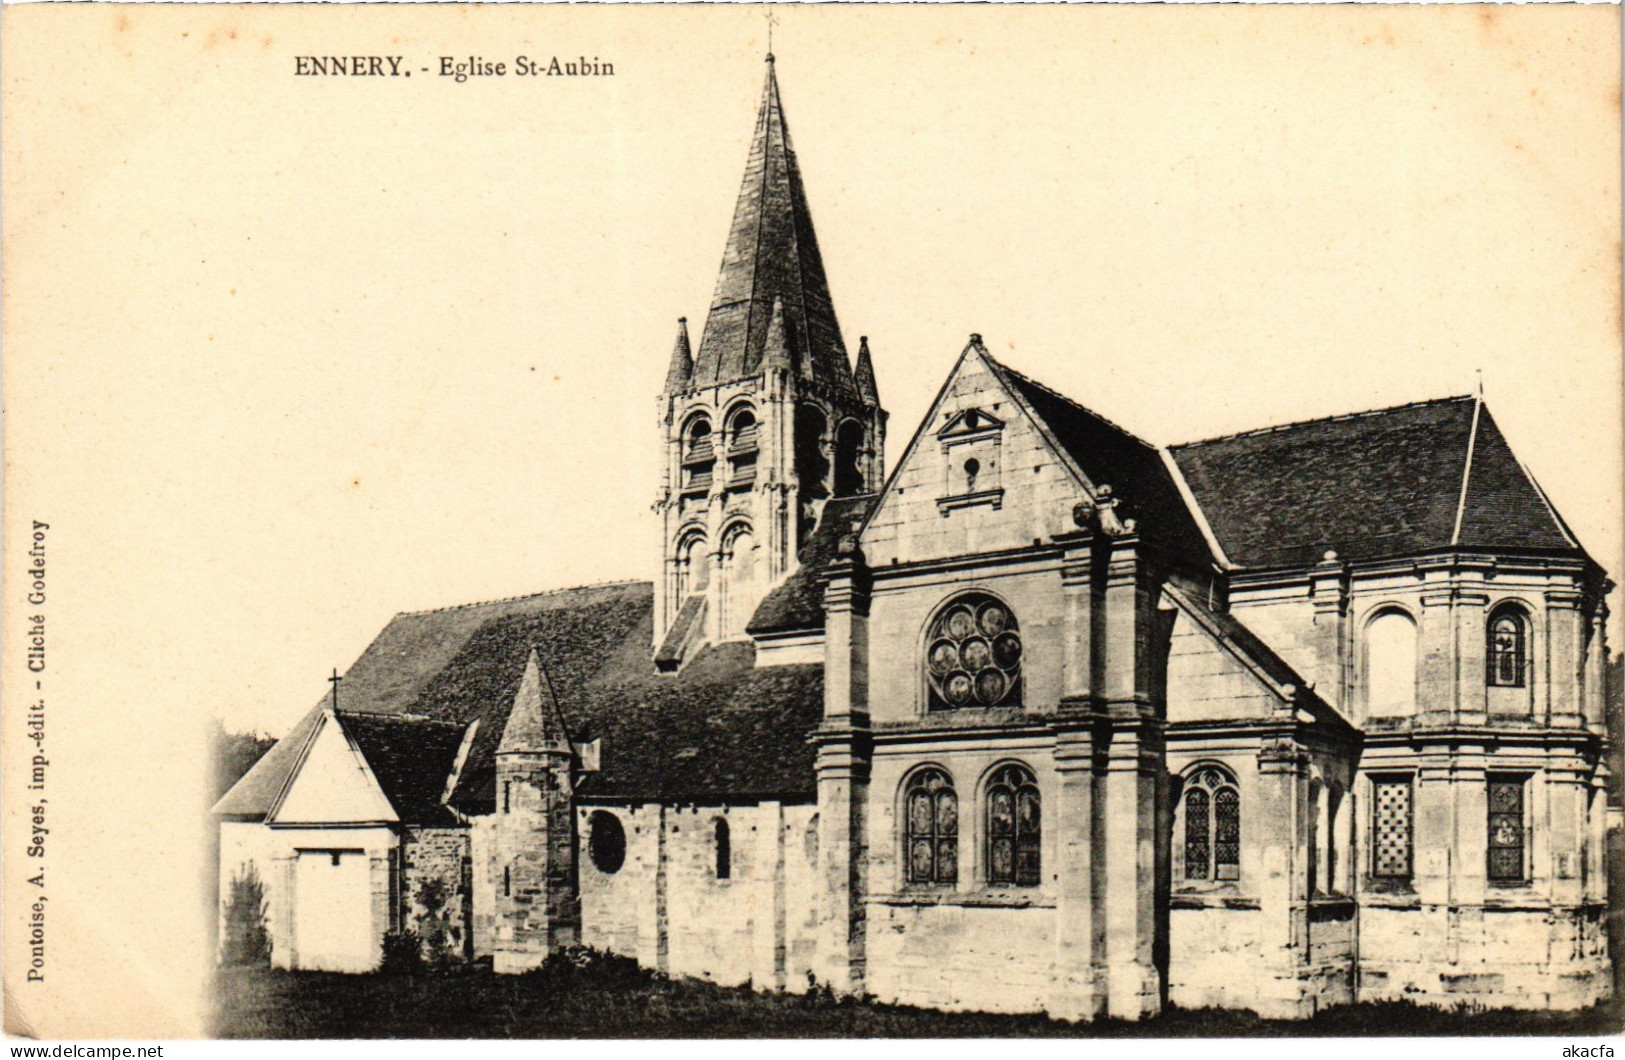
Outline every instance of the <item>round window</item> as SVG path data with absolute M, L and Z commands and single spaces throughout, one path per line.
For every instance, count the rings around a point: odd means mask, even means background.
M 1022 645 L 1014 616 L 1003 603 L 989 596 L 978 594 L 957 599 L 933 622 L 926 646 L 926 666 L 932 709 L 1000 706 L 1019 702 L 1019 686 Z
M 624 829 L 617 817 L 607 812 L 597 811 L 592 814 L 589 823 L 589 855 L 593 865 L 601 872 L 612 875 L 624 865 L 626 845 Z

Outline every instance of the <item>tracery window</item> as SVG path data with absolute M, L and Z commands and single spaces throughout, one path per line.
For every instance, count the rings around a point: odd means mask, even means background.
M 1489 685 L 1501 687 L 1523 687 L 1525 683 L 1527 653 L 1525 622 L 1515 608 L 1507 607 L 1493 613 L 1488 629 L 1487 660 L 1487 676 Z
M 1525 783 L 1522 778 L 1491 778 L 1488 784 L 1488 876 L 1491 881 L 1502 883 L 1519 883 L 1525 880 L 1524 834 L 1524 795 Z
M 986 594 L 972 594 L 955 599 L 933 622 L 927 640 L 926 670 L 929 688 L 929 708 L 934 710 L 1011 705 L 1020 703 L 1023 646 L 1015 617 L 1002 602 Z
M 1412 825 L 1412 790 L 1409 778 L 1372 779 L 1372 875 L 1378 879 L 1407 880 L 1411 877 Z
M 1200 770 L 1188 780 L 1184 797 L 1185 819 L 1185 878 L 1189 880 L 1233 881 L 1239 879 L 1240 820 L 1239 793 L 1228 775 L 1216 768 L 1208 767 Z
M 905 796 L 906 838 L 906 879 L 910 884 L 951 885 L 957 882 L 958 850 L 958 813 L 957 798 L 951 779 L 941 769 L 929 768 L 915 772 L 908 781 Z
M 989 781 L 987 803 L 987 870 L 989 883 L 1019 886 L 1037 886 L 1040 881 L 1041 808 L 1039 791 L 1032 773 L 1022 766 L 1011 765 L 999 768 Z

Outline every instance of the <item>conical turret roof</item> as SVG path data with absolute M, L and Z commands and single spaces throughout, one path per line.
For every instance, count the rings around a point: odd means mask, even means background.
M 693 374 L 692 357 L 686 318 L 679 318 L 677 337 L 675 341 L 664 389 L 667 394 L 675 393 L 685 389 L 689 386 Z
M 497 754 L 524 753 L 568 749 L 570 745 L 559 706 L 545 672 L 541 666 L 536 651 L 532 648 L 497 750 Z
M 877 408 L 880 404 L 874 370 L 867 337 L 860 337 L 860 345 L 854 373 L 854 384 L 860 396 L 866 405 Z

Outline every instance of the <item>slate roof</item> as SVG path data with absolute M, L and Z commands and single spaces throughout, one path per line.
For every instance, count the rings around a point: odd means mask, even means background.
M 692 386 L 708 386 L 754 375 L 762 361 L 775 300 L 782 301 L 786 342 L 795 368 L 825 383 L 839 393 L 856 394 L 813 225 L 802 178 L 791 141 L 770 56 L 762 98 L 742 183 L 711 306 L 692 371 Z
M 1212 561 L 1211 552 L 1196 521 L 1162 459 L 1159 449 L 1056 391 L 985 354 L 986 358 L 1004 377 L 1007 384 L 1025 400 L 1094 485 L 1110 484 L 1120 505 L 1119 514 L 1137 520 L 1140 535 L 1205 568 Z
M 480 721 L 451 802 L 466 814 L 490 813 L 495 795 L 494 756 L 532 648 L 545 668 L 573 741 L 602 738 L 601 771 L 584 776 L 577 790 L 582 796 L 677 801 L 780 799 L 809 802 L 815 795 L 813 751 L 806 738 L 823 716 L 823 674 L 818 664 L 754 669 L 754 645 L 733 642 L 704 649 L 676 676 L 659 675 L 651 658 L 653 593 L 650 583 L 638 582 L 550 592 L 522 598 L 396 616 L 350 668 L 341 687 L 339 717 L 364 748 L 379 778 L 403 819 L 432 821 L 466 725 Z M 263 816 L 282 787 L 323 705 L 319 705 L 216 804 L 215 813 L 240 817 Z M 406 764 L 415 740 L 423 761 Z
M 1487 407 L 1466 395 L 1288 425 L 1169 448 L 1227 557 L 1241 567 L 1263 569 L 1311 566 L 1330 548 L 1344 561 L 1369 560 L 1448 549 L 1580 553 L 1580 548 L 1532 479 L 1513 456 Z
M 428 824 L 451 824 L 455 820 L 440 800 L 466 731 L 466 725 L 431 719 L 347 713 L 339 718 L 345 731 L 356 743 L 400 820 Z
M 824 629 L 823 597 L 828 578 L 828 565 L 835 557 L 840 538 L 851 532 L 854 523 L 865 519 L 878 498 L 875 493 L 828 499 L 818 523 L 798 554 L 798 567 L 782 583 L 767 594 L 747 624 L 746 631 L 752 635 Z
M 702 622 L 707 604 L 707 597 L 700 595 L 692 595 L 682 603 L 655 656 L 656 664 L 665 669 L 674 668 L 681 663 L 684 650 Z

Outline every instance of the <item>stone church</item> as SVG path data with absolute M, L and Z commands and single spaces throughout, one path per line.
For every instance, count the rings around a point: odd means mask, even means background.
M 771 60 L 713 302 L 696 349 L 682 321 L 658 388 L 660 554 L 657 577 L 395 616 L 326 697 L 218 803 L 222 894 L 250 872 L 264 883 L 275 966 L 365 972 L 379 966 L 387 939 L 413 939 L 426 955 L 520 973 L 575 944 L 616 952 L 673 975 L 796 992 L 824 984 L 838 992 L 934 1008 L 1144 1018 L 1169 1005 L 1243 1008 L 1286 1018 L 1361 999 L 1573 1009 L 1608 997 L 1612 977 L 1605 944 L 1605 578 L 1512 450 L 1482 398 L 1450 397 L 1169 446 L 1151 443 L 995 358 L 973 334 L 886 474 L 887 420 L 867 339 L 851 351 L 838 324 Z

